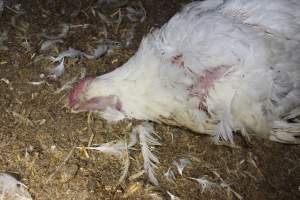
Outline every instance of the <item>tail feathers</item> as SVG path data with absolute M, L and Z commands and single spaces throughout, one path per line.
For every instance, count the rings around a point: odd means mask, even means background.
M 275 121 L 273 125 L 272 129 L 270 133 L 269 139 L 273 141 L 290 144 L 300 144 L 300 123 L 291 123 L 284 121 Z

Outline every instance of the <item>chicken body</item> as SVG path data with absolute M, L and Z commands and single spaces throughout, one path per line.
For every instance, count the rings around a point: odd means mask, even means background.
M 101 110 L 105 119 L 115 121 L 127 118 L 156 121 L 187 128 L 196 132 L 214 135 L 217 139 L 221 138 L 233 142 L 233 132 L 238 129 L 244 134 L 250 133 L 279 142 L 290 143 L 300 143 L 300 124 L 296 117 L 300 115 L 300 11 L 300 1 L 294 0 L 208 0 L 203 2 L 193 2 L 187 5 L 161 28 L 151 32 L 143 39 L 137 52 L 127 63 L 110 73 L 94 78 L 83 79 L 73 90 L 70 95 L 70 106 L 76 111 Z

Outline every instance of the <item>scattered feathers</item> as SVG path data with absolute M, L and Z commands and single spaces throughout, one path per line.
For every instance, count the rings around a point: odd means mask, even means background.
M 175 165 L 179 174 L 180 174 L 182 177 L 183 173 L 184 168 L 191 164 L 191 161 L 187 159 L 179 159 L 179 163 L 175 161 L 173 161 L 173 165 Z
M 175 183 L 175 179 L 176 179 L 173 171 L 170 167 L 167 171 L 167 172 L 164 173 L 164 175 L 169 182 Z
M 132 129 L 128 143 L 127 141 L 121 140 L 113 141 L 96 146 L 86 147 L 86 149 L 95 150 L 111 155 L 115 156 L 122 159 L 123 167 L 122 174 L 120 178 L 118 183 L 120 184 L 125 178 L 127 176 L 130 163 L 129 158 L 129 152 L 128 150 L 132 148 L 137 142 L 139 137 L 142 154 L 144 161 L 144 169 L 147 174 L 149 178 L 150 182 L 157 186 L 159 185 L 157 180 L 155 176 L 155 169 L 159 163 L 158 159 L 151 151 L 151 147 L 161 145 L 158 141 L 154 136 L 158 137 L 156 134 L 152 125 L 148 123 L 144 123 Z
M 93 54 L 91 55 L 84 53 L 84 56 L 88 59 L 97 59 L 103 56 L 108 50 L 108 46 L 106 45 L 99 45 L 95 50 Z
M 122 172 L 117 185 L 119 185 L 124 181 L 128 174 L 130 164 L 129 153 L 127 149 L 126 149 L 123 154 L 122 159 Z
M 99 11 L 98 10 L 97 14 L 101 20 L 107 24 L 107 25 L 111 25 L 113 23 L 111 19 L 107 17 Z
M 118 183 L 117 185 L 121 184 L 125 179 L 127 176 L 129 170 L 130 162 L 130 157 L 129 152 L 128 150 L 134 146 L 137 142 L 137 133 L 135 132 L 133 132 L 130 134 L 129 143 L 125 140 L 112 141 L 104 144 L 102 144 L 96 147 L 86 147 L 86 149 L 96 150 L 101 152 L 104 153 L 118 157 L 120 159 L 122 159 L 122 170 L 121 175 L 118 181 Z
M 227 194 L 229 195 L 231 192 L 237 199 L 241 200 L 244 198 L 238 193 L 227 183 L 225 181 L 221 176 L 220 174 L 215 171 L 212 172 L 219 178 L 220 182 L 221 180 L 220 187 L 227 189 Z
M 169 195 L 171 200 L 180 200 L 180 198 L 172 194 L 171 192 L 167 191 L 168 196 Z
M 121 36 L 123 43 L 124 46 L 127 47 L 131 46 L 132 42 L 133 38 L 134 40 L 135 34 L 135 26 L 132 26 L 131 28 L 124 31 Z
M 64 51 L 61 53 L 55 58 L 51 58 L 53 62 L 57 62 L 61 60 L 65 57 L 69 57 L 73 58 L 77 57 L 82 58 L 84 55 L 84 53 L 80 51 L 73 48 L 69 48 L 68 50 Z
M 140 0 L 135 7 L 129 7 L 131 6 L 126 7 L 127 12 L 127 16 L 131 21 L 135 22 L 139 21 L 140 22 L 144 22 L 144 21 L 146 18 L 146 11 L 141 2 Z
M 58 56 L 54 58 L 54 57 L 51 58 L 53 62 L 56 62 L 61 60 L 66 57 L 76 58 L 76 57 L 81 59 L 83 58 L 92 59 L 96 59 L 102 56 L 107 52 L 108 48 L 108 46 L 106 45 L 99 45 L 95 50 L 93 54 L 91 55 L 75 49 L 70 47 L 68 50 L 64 51 L 58 55 Z
M 85 68 L 81 68 L 81 70 L 80 74 L 74 77 L 69 81 L 68 81 L 65 83 L 64 84 L 61 88 L 58 89 L 53 93 L 57 94 L 63 91 L 68 90 L 69 90 L 78 79 L 82 79 L 86 74 L 86 70 Z
M 90 147 L 86 147 L 86 149 L 96 150 L 101 152 L 104 153 L 116 156 L 120 158 L 122 158 L 124 154 L 124 151 L 128 149 L 126 148 L 130 148 L 129 143 L 128 147 L 125 142 L 123 140 L 119 140 L 117 141 L 113 141 L 99 145 L 100 146 Z
M 77 76 L 71 79 L 71 80 L 66 82 L 61 88 L 58 89 L 53 93 L 57 94 L 63 91 L 71 89 L 74 83 L 77 81 L 78 77 Z
M 63 57 L 59 65 L 57 65 L 53 70 L 52 68 L 50 77 L 53 77 L 51 78 L 56 79 L 62 75 L 63 75 L 64 71 L 65 71 L 64 64 L 64 58 Z
M 201 188 L 201 193 L 202 193 L 207 189 L 212 189 L 210 188 L 218 186 L 217 183 L 215 183 L 211 181 L 210 181 L 204 176 L 205 177 L 195 178 L 191 178 L 189 179 L 195 180 L 200 184 Z

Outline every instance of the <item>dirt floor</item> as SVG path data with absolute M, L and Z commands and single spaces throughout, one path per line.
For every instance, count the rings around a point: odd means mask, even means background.
M 132 127 L 141 122 L 125 121 L 115 124 L 110 124 L 93 114 L 88 124 L 88 113 L 73 114 L 67 105 L 68 89 L 61 92 L 57 92 L 65 83 L 79 76 L 86 70 L 86 75 L 98 75 L 108 72 L 124 63 L 136 50 L 142 37 L 154 27 L 159 27 L 171 17 L 188 0 L 146 0 L 141 2 L 146 12 L 146 18 L 143 22 L 144 13 L 137 1 L 118 1 L 109 5 L 96 0 L 43 0 L 19 1 L 9 0 L 0 20 L 0 146 L 0 172 L 12 173 L 26 185 L 33 198 L 38 200 L 129 199 L 176 199 L 170 197 L 168 192 L 184 200 L 209 199 L 246 199 L 250 200 L 263 199 L 300 199 L 300 146 L 285 145 L 252 137 L 251 143 L 246 143 L 240 136 L 236 136 L 237 147 L 221 146 L 213 144 L 211 138 L 178 128 L 155 124 L 155 129 L 161 137 L 161 146 L 156 147 L 154 152 L 160 161 L 156 172 L 160 187 L 151 186 L 146 175 L 141 173 L 143 166 L 143 159 L 138 146 L 131 153 L 129 172 L 127 179 L 120 185 L 116 186 L 122 171 L 122 163 L 117 158 L 97 152 L 76 148 L 90 144 L 99 144 L 122 138 L 129 134 L 132 129 L 127 125 L 132 123 Z M 91 54 L 97 45 L 111 40 L 114 48 L 101 58 L 95 59 L 65 58 L 65 73 L 56 79 L 49 72 L 58 63 L 52 63 L 48 56 L 55 56 L 71 47 Z M 183 158 L 191 162 L 180 175 L 172 163 Z M 212 183 L 205 190 L 192 178 L 204 177 Z M 47 50 L 41 50 L 42 43 L 50 39 L 60 40 Z M 170 167 L 176 178 L 174 182 L 170 182 L 164 175 Z M 138 11 L 126 18 L 129 6 Z

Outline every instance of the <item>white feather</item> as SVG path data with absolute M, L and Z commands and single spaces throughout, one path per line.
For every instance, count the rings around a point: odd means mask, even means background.
M 62 75 L 63 75 L 65 70 L 64 65 L 64 58 L 62 58 L 62 59 L 58 65 L 53 69 L 51 70 L 51 74 L 50 76 L 54 78 L 55 79 L 56 79 Z
M 108 50 L 110 48 L 106 45 L 102 44 L 101 45 L 97 45 L 99 46 L 95 49 L 93 54 L 91 55 L 84 53 L 84 56 L 88 59 L 97 59 L 104 55 Z
M 64 51 L 57 56 L 58 57 L 52 58 L 51 58 L 53 62 L 61 61 L 63 58 L 68 57 L 74 58 L 78 57 L 79 58 L 96 59 L 102 56 L 107 52 L 108 48 L 108 46 L 103 44 L 100 44 L 94 51 L 94 53 L 92 55 L 88 54 L 76 49 L 70 47 L 68 50 Z
M 167 193 L 169 196 L 171 200 L 179 200 L 181 199 L 170 192 L 168 190 Z
M 144 22 L 144 21 L 146 18 L 146 11 L 141 2 L 140 0 L 137 4 L 137 6 L 140 8 L 135 9 L 132 7 L 126 7 L 127 12 L 127 16 L 131 21 L 135 22 L 137 21 Z
M 58 89 L 53 93 L 57 94 L 63 91 L 68 90 L 71 88 L 72 88 L 72 87 L 77 80 L 78 78 L 77 76 L 71 79 L 71 80 L 66 82 L 61 88 Z M 33 82 L 29 82 L 32 84 L 33 84 Z
M 96 147 L 86 147 L 86 149 L 96 150 L 104 153 L 113 155 L 118 157 L 122 157 L 124 150 L 126 150 L 127 147 L 125 146 L 124 141 L 120 140 L 122 141 L 113 141 L 106 143 L 100 145 Z
M 86 147 L 86 149 L 96 150 L 101 152 L 109 154 L 122 158 L 124 154 L 124 152 L 126 152 L 136 144 L 137 140 L 137 132 L 133 131 L 132 132 L 130 135 L 130 139 L 128 144 L 127 141 L 121 140 L 113 141 L 109 142 L 99 145 L 95 146 L 94 144 L 95 147 Z
M 169 182 L 175 183 L 175 179 L 176 179 L 173 171 L 170 167 L 167 171 L 167 172 L 164 173 L 164 175 Z
M 207 188 L 208 190 L 211 189 L 213 187 L 218 187 L 218 184 L 208 180 L 205 176 L 204 177 L 196 178 L 192 178 L 190 179 L 195 180 L 200 184 L 201 188 L 201 193 L 203 193 Z
M 69 50 L 64 51 L 57 56 L 57 57 L 52 59 L 53 62 L 61 61 L 63 58 L 68 57 L 74 58 L 77 57 L 82 58 L 84 55 L 84 53 L 78 50 L 71 48 L 67 49 Z
M 122 163 L 122 172 L 120 177 L 118 181 L 118 185 L 122 183 L 125 179 L 127 176 L 129 171 L 130 163 L 129 155 L 128 151 L 125 151 L 122 160 L 123 158 Z
M 185 168 L 192 163 L 191 162 L 191 161 L 187 159 L 179 159 L 179 163 L 175 161 L 173 161 L 173 165 L 175 165 L 179 174 L 180 174 L 182 177 L 183 173 L 184 168 Z
M 155 176 L 155 168 L 157 168 L 157 164 L 159 164 L 159 160 L 158 159 L 151 151 L 151 147 L 159 145 L 161 145 L 158 141 L 153 135 L 156 135 L 152 126 L 148 123 L 143 123 L 143 124 L 136 127 L 136 128 L 132 131 L 138 133 L 144 161 L 144 168 L 148 175 L 149 179 L 154 185 L 158 186 L 159 184 Z

